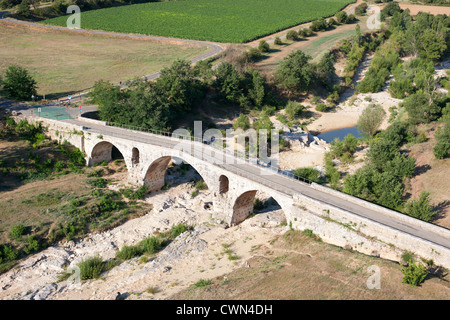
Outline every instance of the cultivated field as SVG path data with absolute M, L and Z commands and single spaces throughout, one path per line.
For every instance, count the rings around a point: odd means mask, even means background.
M 9 65 L 16 64 L 28 69 L 37 81 L 39 96 L 44 94 L 49 98 L 62 96 L 91 87 L 98 80 L 108 80 L 114 83 L 151 74 L 157 72 L 166 66 L 170 66 L 175 59 L 189 59 L 207 52 L 209 48 L 205 46 L 191 44 L 138 39 L 134 38 L 105 36 L 101 35 L 90 35 L 82 33 L 24 26 L 5 21 L 0 21 L 0 75 Z
M 185 1 L 158 2 L 103 9 L 82 13 L 81 20 L 81 27 L 87 29 L 95 29 L 118 32 L 147 34 L 171 37 L 224 42 L 247 42 L 272 33 L 306 22 L 333 15 L 350 3 L 356 2 L 351 0 L 275 0 L 271 1 L 257 0 L 242 1 L 238 0 L 191 0 Z M 43 22 L 47 24 L 66 26 L 67 17 L 59 17 Z

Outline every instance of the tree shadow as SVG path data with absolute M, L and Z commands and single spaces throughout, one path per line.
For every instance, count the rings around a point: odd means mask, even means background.
M 431 169 L 431 166 L 427 164 L 423 164 L 425 165 L 417 166 L 414 171 L 413 176 L 414 177 L 418 176 L 426 172 Z
M 450 208 L 450 200 L 444 200 L 433 206 L 432 210 L 436 213 L 433 219 L 433 221 L 436 221 L 442 219 L 446 217 L 446 215 L 445 213 L 448 208 Z

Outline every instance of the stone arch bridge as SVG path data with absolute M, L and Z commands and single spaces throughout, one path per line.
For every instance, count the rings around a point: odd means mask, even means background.
M 401 262 L 401 255 L 406 251 L 412 252 L 423 258 L 432 259 L 437 264 L 450 268 L 450 230 L 412 218 L 408 216 L 314 183 L 310 184 L 296 180 L 279 173 L 235 157 L 223 151 L 202 143 L 183 140 L 175 137 L 163 136 L 144 132 L 109 126 L 99 121 L 84 119 L 56 121 L 34 117 L 28 120 L 45 122 L 50 136 L 61 141 L 66 140 L 79 148 L 85 153 L 87 164 L 92 165 L 99 162 L 111 160 L 114 148 L 118 150 L 123 156 L 128 172 L 128 181 L 135 185 L 148 185 L 150 190 L 157 190 L 164 186 L 166 170 L 173 157 L 181 159 L 192 166 L 202 177 L 213 197 L 213 209 L 215 217 L 231 225 L 240 224 L 253 210 L 253 205 L 256 192 L 261 191 L 273 197 L 282 208 L 289 226 L 294 229 L 302 230 L 309 229 L 324 241 L 339 246 L 352 249 L 363 253 Z

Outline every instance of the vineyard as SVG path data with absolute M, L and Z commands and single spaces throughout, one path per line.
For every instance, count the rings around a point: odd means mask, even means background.
M 185 0 L 182 1 L 156 2 L 109 8 L 85 12 L 81 14 L 81 28 L 88 29 L 162 36 L 180 38 L 234 43 L 247 42 L 302 23 L 333 15 L 354 0 L 246 0 Z M 54 25 L 65 26 L 68 16 L 63 16 L 47 20 L 42 23 Z

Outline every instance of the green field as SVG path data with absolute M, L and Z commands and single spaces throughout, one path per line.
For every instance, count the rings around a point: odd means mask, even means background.
M 129 33 L 137 33 L 151 35 L 222 42 L 247 42 L 272 33 L 306 22 L 333 15 L 350 3 L 354 4 L 355 0 L 247 0 L 184 0 L 180 1 L 157 2 L 125 6 L 102 9 L 81 13 L 81 27 L 85 29 L 91 29 Z M 55 25 L 65 26 L 68 15 L 44 21 L 43 23 Z

